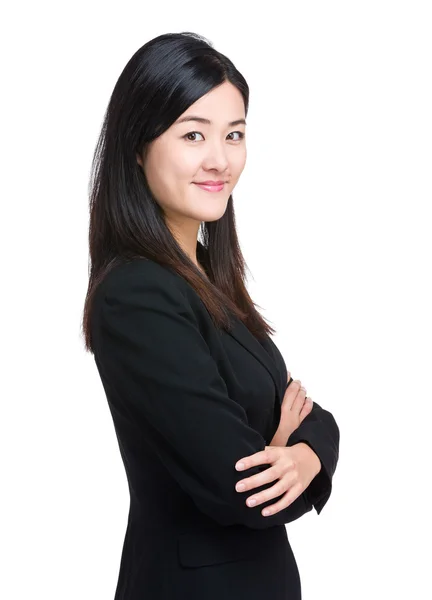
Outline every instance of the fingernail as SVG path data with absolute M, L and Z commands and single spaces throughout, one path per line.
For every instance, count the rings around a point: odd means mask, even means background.
M 239 491 L 243 491 L 245 488 L 245 484 L 241 483 L 239 483 L 238 485 L 237 483 L 236 490 Z
M 249 506 L 254 506 L 256 504 L 256 500 L 254 499 L 248 499 L 247 503 L 248 503 Z
M 237 463 L 236 468 L 238 470 L 243 470 L 244 468 L 244 463 L 240 462 L 241 463 Z

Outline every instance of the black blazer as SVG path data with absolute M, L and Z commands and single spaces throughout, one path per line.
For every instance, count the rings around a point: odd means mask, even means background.
M 251 509 L 246 504 L 247 497 L 275 484 L 268 484 L 240 494 L 235 489 L 236 482 L 270 467 L 264 464 L 242 472 L 235 470 L 235 463 L 241 458 L 263 450 L 269 444 L 278 427 L 281 403 L 287 384 L 287 369 L 279 350 L 269 337 L 261 343 L 234 315 L 231 333 L 216 329 L 204 304 L 186 280 L 171 270 L 147 259 L 136 259 L 116 266 L 96 290 L 92 326 L 94 356 L 111 412 L 130 491 L 130 507 L 119 572 L 115 600 L 297 600 L 301 598 L 300 578 L 284 525 L 315 509 L 318 514 L 329 499 L 338 458 L 339 429 L 332 415 L 315 402 L 312 411 L 288 440 L 288 446 L 304 440 L 320 457 L 322 469 L 305 492 L 284 510 L 269 517 L 260 514 L 263 508 L 276 502 L 281 496 Z

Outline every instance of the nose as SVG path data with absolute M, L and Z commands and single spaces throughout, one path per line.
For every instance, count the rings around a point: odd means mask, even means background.
M 227 150 L 224 143 L 216 142 L 206 144 L 206 153 L 203 162 L 203 167 L 207 170 L 214 169 L 221 172 L 225 171 L 229 167 L 229 162 L 227 154 Z

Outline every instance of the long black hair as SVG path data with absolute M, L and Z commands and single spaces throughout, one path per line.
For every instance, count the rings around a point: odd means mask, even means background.
M 208 40 L 192 32 L 163 34 L 147 42 L 129 60 L 117 81 L 108 104 L 93 158 L 89 188 L 90 221 L 89 226 L 89 280 L 84 308 L 82 325 L 86 349 L 93 353 L 90 324 L 92 301 L 96 288 L 106 275 L 116 264 L 138 258 L 149 258 L 173 270 L 186 279 L 200 296 L 217 327 L 230 329 L 230 312 L 239 318 L 257 338 L 276 332 L 259 313 L 246 288 L 245 275 L 246 264 L 239 245 L 236 229 L 232 194 L 230 195 L 225 213 L 216 221 L 201 223 L 199 230 L 202 240 L 197 242 L 197 257 L 208 277 L 204 275 L 179 245 L 165 222 L 163 210 L 151 193 L 143 170 L 137 162 L 137 153 L 141 155 L 147 144 L 162 134 L 195 102 L 214 88 L 229 80 L 241 93 L 247 115 L 249 99 L 249 88 L 244 78 L 227 57 L 216 50 Z

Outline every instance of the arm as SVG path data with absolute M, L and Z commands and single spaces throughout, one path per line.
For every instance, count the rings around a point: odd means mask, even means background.
M 295 423 L 293 420 L 289 410 L 285 411 L 285 406 L 283 400 L 281 407 L 279 422 L 277 429 L 269 445 L 272 446 L 286 446 L 289 438 L 291 434 L 295 428 Z M 288 387 L 293 380 L 291 377 L 286 387 Z
M 330 496 L 332 488 L 332 478 L 336 469 L 339 455 L 339 446 L 340 434 L 338 426 L 332 414 L 314 401 L 313 407 L 311 411 L 304 419 L 296 430 L 290 434 L 286 446 L 292 446 L 300 442 L 306 443 L 317 455 L 321 462 L 321 470 L 308 487 L 305 492 L 309 500 L 314 506 L 319 515 Z M 292 377 L 286 386 L 292 381 Z
M 240 524 L 255 529 L 263 529 L 293 521 L 312 509 L 312 504 L 304 491 L 288 508 L 266 518 L 260 513 L 264 506 L 275 503 L 277 498 L 255 507 L 247 507 L 246 500 L 256 489 L 243 494 L 235 490 L 236 483 L 246 475 L 251 476 L 266 469 L 269 465 L 257 466 L 240 473 L 234 467 L 239 458 L 265 450 L 266 440 L 249 425 L 245 410 L 229 396 L 225 382 L 221 376 L 207 344 L 200 332 L 195 315 L 177 283 L 171 275 L 147 261 L 140 261 L 136 271 L 129 269 L 107 287 L 101 303 L 101 323 L 96 336 L 95 353 L 110 386 L 115 392 L 123 413 L 127 412 L 134 424 L 149 432 L 148 441 L 170 474 L 201 511 L 222 525 Z M 259 487 L 259 490 L 274 486 L 273 482 Z

